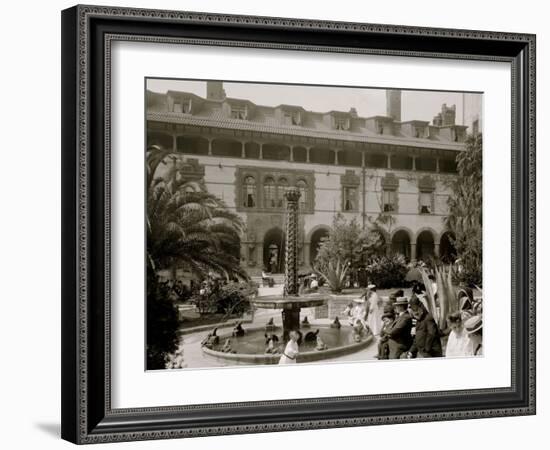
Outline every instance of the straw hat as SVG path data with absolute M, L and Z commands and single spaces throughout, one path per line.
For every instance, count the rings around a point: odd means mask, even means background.
M 353 299 L 353 302 L 360 303 L 365 303 L 365 299 L 362 297 L 358 297 Z
M 409 303 L 407 297 L 398 297 L 396 303 L 395 301 L 394 306 L 408 306 Z
M 464 327 L 466 330 L 468 334 L 472 334 L 482 329 L 482 317 L 478 315 L 476 316 L 471 317 L 464 322 Z

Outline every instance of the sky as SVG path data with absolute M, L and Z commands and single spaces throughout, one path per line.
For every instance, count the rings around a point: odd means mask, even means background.
M 286 104 L 301 106 L 306 110 L 318 112 L 326 112 L 331 110 L 348 111 L 355 106 L 359 117 L 367 117 L 377 115 L 386 115 L 386 104 L 385 89 L 362 87 L 358 88 L 298 85 L 289 85 L 258 83 L 224 82 L 224 88 L 228 97 L 247 99 L 258 105 L 271 106 Z M 411 120 L 423 120 L 431 122 L 436 114 L 441 111 L 441 106 L 444 102 L 449 106 L 456 104 L 456 124 L 462 124 L 462 110 L 463 96 L 461 92 L 438 91 L 423 91 L 403 90 L 402 95 L 402 121 Z M 164 93 L 168 90 L 176 90 L 190 92 L 206 98 L 206 81 L 173 80 L 147 79 L 147 89 L 155 92 Z

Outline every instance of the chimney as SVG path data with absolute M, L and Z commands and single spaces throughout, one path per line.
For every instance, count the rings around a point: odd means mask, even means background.
M 212 100 L 223 100 L 227 97 L 225 91 L 223 88 L 223 81 L 207 81 L 207 99 Z
M 396 121 L 401 122 L 401 90 L 386 90 L 386 115 L 393 118 Z

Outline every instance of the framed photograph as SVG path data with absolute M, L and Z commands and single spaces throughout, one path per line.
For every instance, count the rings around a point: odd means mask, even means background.
M 535 35 L 522 34 L 75 5 L 62 12 L 62 437 L 77 444 L 535 414 Z

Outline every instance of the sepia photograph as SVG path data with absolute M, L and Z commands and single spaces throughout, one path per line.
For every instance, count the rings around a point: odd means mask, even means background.
M 146 299 L 146 370 L 179 369 L 211 369 L 220 367 L 336 363 L 437 358 L 444 364 L 446 359 L 483 357 L 482 194 L 482 167 L 483 93 L 366 86 L 334 86 L 215 80 L 145 78 Z

